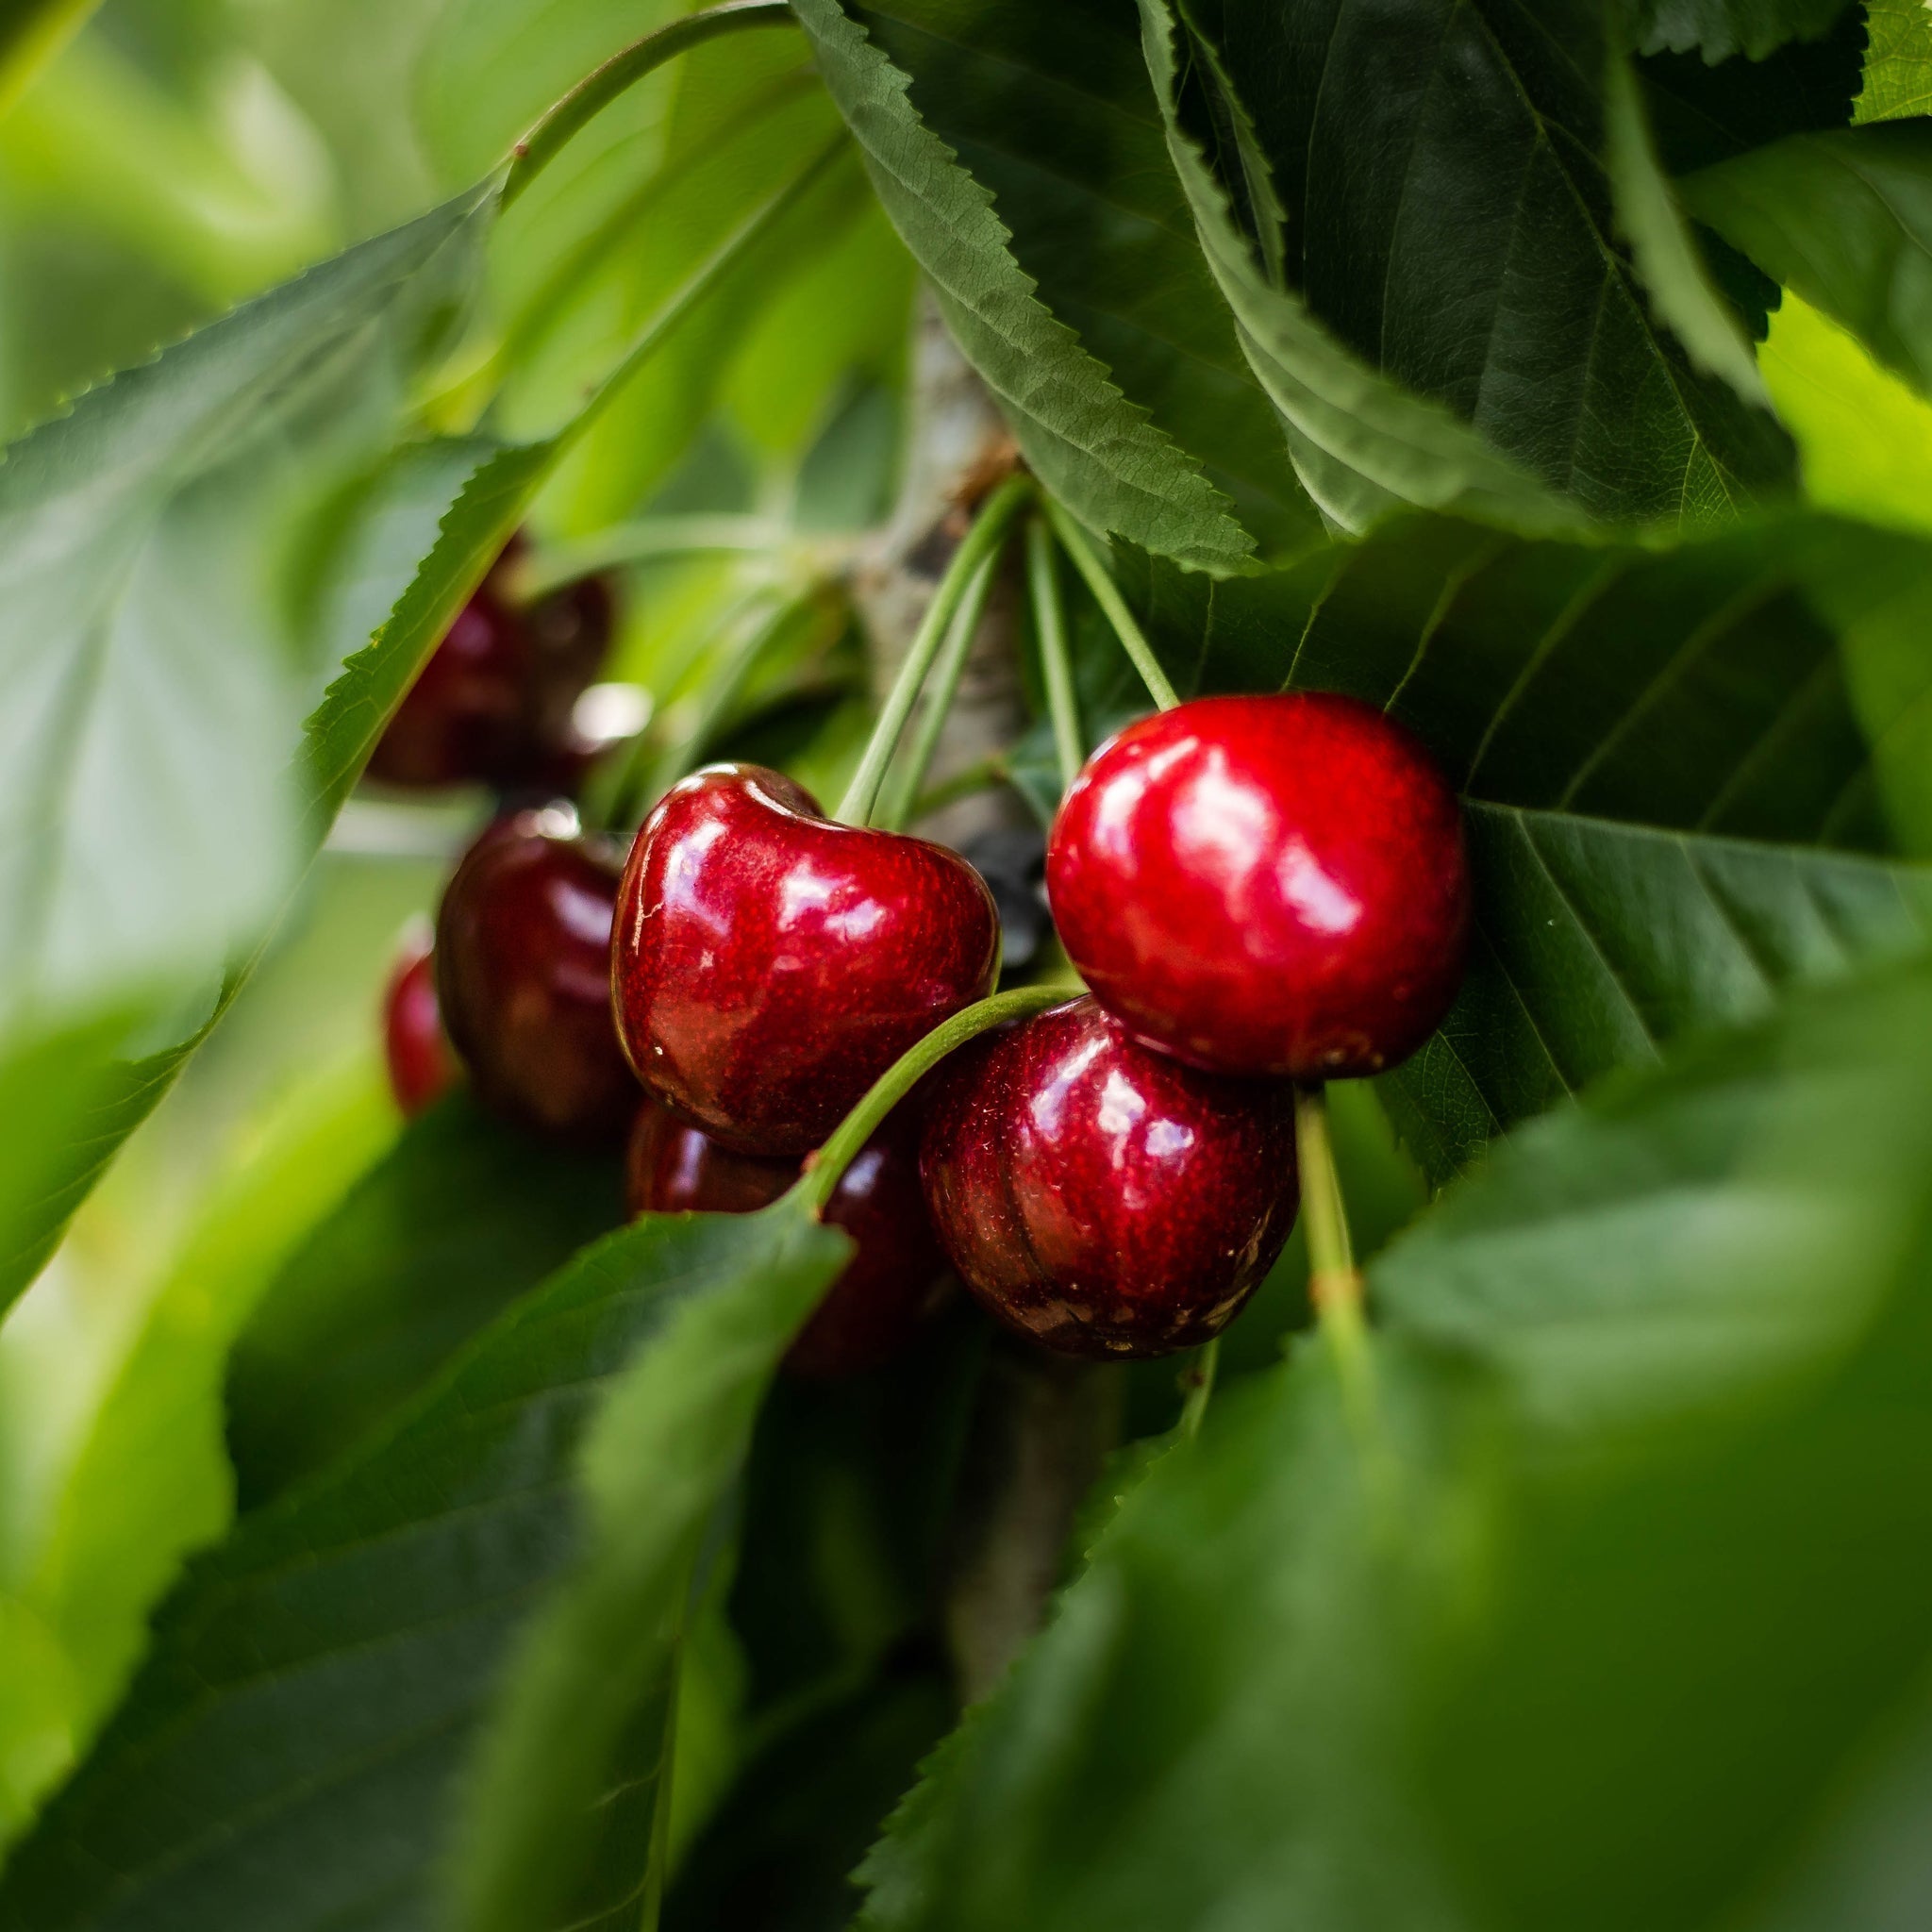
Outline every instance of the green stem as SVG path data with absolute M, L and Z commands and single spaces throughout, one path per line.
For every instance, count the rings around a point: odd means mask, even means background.
M 1041 649 L 1043 680 L 1064 791 L 1073 784 L 1084 761 L 1085 755 L 1051 532 L 1038 514 L 1029 520 L 1025 537 L 1029 592 Z
M 884 705 L 859 766 L 835 816 L 847 824 L 869 824 L 891 755 L 944 640 L 948 626 L 981 562 L 994 550 L 1013 518 L 1032 492 L 1031 479 L 1018 475 L 1008 477 L 989 498 L 973 526 L 956 551 L 913 639 Z
M 727 0 L 723 4 L 675 20 L 613 55 L 556 102 L 516 144 L 509 158 L 499 207 L 507 210 L 571 138 L 603 108 L 639 80 L 675 56 L 724 34 L 752 27 L 790 24 L 795 17 L 787 0 Z
M 803 1182 L 814 1213 L 822 1215 L 845 1170 L 900 1100 L 942 1058 L 971 1039 L 1008 1020 L 1024 1018 L 1065 1003 L 1071 995 L 1066 988 L 1035 986 L 993 995 L 956 1014 L 917 1043 L 881 1076 L 822 1147 Z
M 950 709 L 992 587 L 998 564 L 998 552 L 987 555 L 969 584 L 929 679 L 910 746 L 892 774 L 874 821 L 886 829 L 900 830 L 909 822 Z
M 1352 1415 L 1360 1423 L 1368 1419 L 1374 1401 L 1361 1275 L 1355 1263 L 1341 1187 L 1333 1154 L 1325 1085 L 1296 1085 L 1294 1110 L 1303 1224 L 1308 1251 L 1310 1297 L 1339 1373 Z
M 1043 503 L 1054 531 L 1089 587 L 1159 709 L 1173 709 L 1180 701 L 1145 636 L 1131 614 L 1112 576 L 1083 528 L 1060 504 L 1049 498 Z
M 1213 1391 L 1217 1373 L 1220 1341 L 1217 1336 L 1200 1348 L 1184 1378 L 1187 1391 L 1178 1425 L 1181 1438 L 1191 1440 L 1197 1436 Z

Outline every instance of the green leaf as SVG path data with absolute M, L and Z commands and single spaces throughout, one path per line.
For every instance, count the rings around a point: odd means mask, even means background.
M 1855 106 L 1854 120 L 1857 125 L 1932 113 L 1932 18 L 1920 0 L 1865 0 L 1868 50 L 1864 66 L 1863 88 Z
M 1932 121 L 1923 119 L 1793 137 L 1698 172 L 1683 183 L 1690 208 L 1763 270 L 1859 336 L 1878 359 L 1925 389 L 1932 388 Z
M 1343 529 L 1360 529 L 1402 504 L 1484 513 L 1526 528 L 1557 528 L 1580 520 L 1524 470 L 1492 449 L 1447 409 L 1400 388 L 1349 351 L 1312 313 L 1300 296 L 1266 282 L 1234 222 L 1225 194 L 1179 119 L 1173 16 L 1165 0 L 1141 0 L 1144 54 L 1163 117 L 1171 159 L 1187 197 L 1203 253 L 1234 318 L 1245 356 L 1282 421 L 1300 479 L 1325 517 Z
M 758 1398 L 791 1335 L 850 1250 L 844 1237 L 815 1225 L 796 1196 L 756 1216 L 647 1219 L 591 1249 L 502 1317 L 379 1436 L 342 1464 L 246 1519 L 219 1550 L 196 1563 L 158 1618 L 151 1657 L 91 1760 L 52 1804 L 0 1881 L 0 1919 L 47 1928 L 179 1922 L 210 1931 L 425 1922 L 447 1877 L 462 1900 L 459 1924 L 538 1924 L 551 1907 L 576 1923 L 617 1924 L 645 1874 L 657 1734 L 651 1724 L 704 1528 L 742 1456 Z
M 1384 1257 L 1370 1284 L 1387 1324 L 1372 1345 L 1370 1406 L 1350 1407 L 1322 1341 L 1213 1404 L 1203 1437 L 1163 1457 L 1126 1501 L 1042 1638 L 938 1754 L 868 1863 L 870 1932 L 1243 1924 L 1659 1927 L 1756 1924 L 1809 1827 L 1830 1819 L 1843 1767 L 1888 1714 L 1920 1711 L 1932 1627 L 1932 1410 L 1922 1395 L 1932 1357 L 1922 1214 L 1932 1174 L 1932 981 L 1923 970 L 1805 1007 L 1534 1128 Z
M 232 1356 L 227 1385 L 228 1444 L 242 1505 L 253 1508 L 323 1468 L 411 1396 L 461 1343 L 580 1247 L 623 1220 L 622 1181 L 614 1159 L 553 1146 L 491 1120 L 460 1092 L 414 1124 L 277 1273 Z
M 989 194 L 922 120 L 908 96 L 908 79 L 834 0 L 797 0 L 796 10 L 817 51 L 821 73 L 862 149 L 875 191 L 907 245 L 924 270 L 957 341 L 1001 402 L 1029 460 L 1046 485 L 1086 522 L 1199 569 L 1224 573 L 1242 569 L 1253 544 L 1194 462 L 1122 394 L 1102 367 L 1036 297 L 1034 283 L 1014 259 Z
M 233 1481 L 221 1442 L 219 1387 L 230 1343 L 284 1258 L 319 1218 L 329 1212 L 394 1131 L 393 1104 L 374 1071 L 360 1065 L 299 1091 L 267 1125 L 247 1159 L 217 1188 L 89 1407 L 84 1424 L 61 1449 L 64 1466 L 46 1505 L 23 1511 L 8 1536 L 0 1604 L 37 1633 L 35 1646 L 0 1644 L 0 1714 L 29 1706 L 32 1690 L 56 1690 L 40 1721 L 47 1740 L 30 1754 L 0 1718 L 0 1841 L 16 1835 L 49 1783 L 73 1766 L 122 1693 L 146 1639 L 148 1613 L 177 1574 L 185 1554 L 220 1537 L 233 1514 Z M 23 1338 L 21 1361 L 32 1364 L 32 1345 Z
M 1718 63 L 1740 52 L 1756 62 L 1790 41 L 1816 41 L 1825 36 L 1849 6 L 1851 0 L 1636 0 L 1631 23 L 1643 53 L 1700 51 L 1707 63 Z
M 1423 736 L 1469 803 L 1477 908 L 1470 977 L 1442 1031 L 1384 1087 L 1412 1148 L 1438 1180 L 1468 1162 L 1492 1134 L 1685 1030 L 1757 1015 L 1788 985 L 1920 944 L 1932 918 L 1932 874 L 1875 858 L 1890 844 L 1880 797 L 1897 808 L 1901 832 L 1924 824 L 1927 672 L 1922 640 L 1932 608 L 1932 550 L 1917 539 L 1793 515 L 1671 549 L 1513 540 L 1472 525 L 1409 518 L 1334 556 L 1201 592 L 1175 572 L 1143 578 L 1141 601 L 1183 689 L 1339 688 L 1382 706 Z
M 1291 463 L 1281 429 L 1238 342 L 1232 320 L 1195 243 L 1186 202 L 1170 163 L 1131 14 L 1097 0 L 1041 8 L 1014 0 L 963 9 L 953 0 L 896 0 L 856 11 L 874 41 L 910 79 L 913 107 L 992 196 L 1015 258 L 1052 313 L 1070 325 L 1122 386 L 1236 504 L 1245 525 L 1274 552 L 1306 541 L 1319 526 Z
M 1329 0 L 1284 39 L 1275 8 L 1257 0 L 1221 0 L 1194 8 L 1272 165 L 1285 217 L 1287 294 L 1270 289 L 1224 221 L 1203 229 L 1204 243 L 1246 331 L 1265 345 L 1271 318 L 1289 375 L 1310 323 L 1410 400 L 1424 396 L 1472 428 L 1495 463 L 1535 477 L 1594 518 L 1671 523 L 1724 517 L 1790 486 L 1790 449 L 1771 417 L 1692 367 L 1649 309 L 1612 232 L 1605 89 L 1612 52 L 1597 0 L 1523 8 L 1507 0 L 1415 0 L 1393 8 Z M 1175 87 L 1166 0 L 1142 0 L 1150 65 L 1165 100 Z M 1432 507 L 1475 508 L 1485 478 L 1449 493 L 1437 458 L 1431 494 L 1374 475 L 1383 491 Z M 1206 170 L 1176 131 L 1176 164 L 1186 179 Z M 1208 192 L 1190 186 L 1200 220 Z M 1330 459 L 1348 462 L 1348 451 L 1328 440 Z

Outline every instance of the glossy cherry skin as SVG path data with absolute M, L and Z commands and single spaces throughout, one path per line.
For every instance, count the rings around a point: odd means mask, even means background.
M 492 824 L 473 845 L 443 893 L 435 943 L 437 990 L 446 1029 L 482 1100 L 493 1109 L 557 1137 L 591 1142 L 622 1134 L 637 1108 L 639 1092 L 617 1042 L 609 1008 L 610 934 L 619 869 L 612 854 L 554 824 L 554 812 L 526 812 Z
M 565 587 L 525 608 L 512 603 L 507 591 L 508 571 L 524 546 L 515 539 L 456 618 L 397 708 L 369 761 L 370 776 L 394 786 L 424 789 L 471 781 L 512 788 L 552 778 L 571 743 L 571 711 L 576 698 L 593 678 L 608 645 L 615 615 L 609 587 L 595 577 Z
M 393 964 L 384 1000 L 384 1037 L 386 1062 L 392 1092 L 403 1114 L 411 1119 L 425 1111 L 460 1078 L 460 1067 L 442 1025 L 435 984 L 432 944 L 426 925 L 407 934 Z
M 833 1378 L 878 1367 L 904 1349 L 945 1296 L 948 1270 L 925 1209 L 918 1174 L 919 1118 L 902 1106 L 854 1158 L 834 1193 L 824 1218 L 852 1234 L 858 1249 L 789 1350 L 784 1365 L 791 1374 L 809 1378 Z M 797 1158 L 770 1158 L 733 1153 L 647 1097 L 636 1119 L 628 1150 L 626 1178 L 631 1213 L 693 1211 L 749 1212 L 770 1204 L 797 1181 L 803 1165 Z
M 619 1031 L 639 1078 L 684 1118 L 737 1151 L 771 1156 L 799 1155 L 821 1143 L 878 1075 L 937 1024 L 991 991 L 998 966 L 998 914 L 984 881 L 959 855 L 924 841 L 826 821 L 810 795 L 777 773 L 750 765 L 711 765 L 674 786 L 641 825 L 625 867 L 618 911 L 613 986 Z
M 1294 693 L 1199 699 L 1126 727 L 1094 753 L 1064 800 L 1050 837 L 1046 877 L 1051 908 L 1069 957 L 1097 997 L 1142 1041 L 1211 1071 L 1312 1080 L 1368 1075 L 1406 1059 L 1440 1024 L 1461 980 L 1471 917 L 1471 885 L 1457 796 L 1417 740 L 1376 708 L 1337 693 Z
M 1267 1273 L 1291 1231 L 1298 1203 L 1291 1091 L 1205 1073 L 1141 1046 L 1091 997 L 1084 997 L 971 1043 L 944 1064 L 931 1102 L 921 1154 L 925 1198 L 943 1247 L 971 1291 L 1000 1321 L 1057 1351 L 1095 1357 L 1157 1356 L 1208 1341 L 1225 1327 Z

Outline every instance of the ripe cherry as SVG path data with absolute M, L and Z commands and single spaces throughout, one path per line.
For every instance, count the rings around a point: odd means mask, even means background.
M 704 769 L 673 787 L 642 824 L 625 867 L 618 911 L 613 984 L 619 1032 L 639 1077 L 683 1117 L 735 1150 L 767 1156 L 799 1155 L 822 1142 L 879 1074 L 941 1021 L 991 991 L 998 965 L 998 914 L 983 880 L 959 855 L 921 840 L 826 821 L 811 796 L 779 774 L 758 766 L 720 764 Z
M 406 934 L 391 974 L 384 1003 L 384 1036 L 387 1066 L 392 1091 L 403 1115 L 412 1119 L 425 1110 L 460 1078 L 460 1069 L 442 1024 L 436 991 L 430 934 L 425 921 Z
M 1142 1047 L 1090 996 L 974 1041 L 944 1063 L 929 1109 L 921 1159 L 926 1200 L 942 1244 L 970 1291 L 1001 1321 L 1058 1351 L 1089 1356 L 1157 1356 L 1210 1339 L 1228 1324 L 1264 1276 L 1290 1233 L 1298 1202 L 1291 1098 L 1286 1088 L 1208 1074 Z
M 483 1100 L 500 1112 L 559 1137 L 590 1141 L 622 1133 L 640 1097 L 616 1039 L 609 1008 L 610 932 L 619 870 L 613 854 L 575 835 L 575 815 L 566 809 L 521 813 L 491 826 L 471 848 L 444 891 L 435 944 L 437 989 L 445 1025 Z
M 1097 997 L 1143 1041 L 1212 1071 L 1312 1081 L 1373 1074 L 1407 1058 L 1441 1023 L 1461 980 L 1471 912 L 1471 888 L 1457 799 L 1419 741 L 1375 708 L 1338 693 L 1297 692 L 1196 700 L 1128 726 L 1095 752 L 1060 806 L 1046 861 L 1050 904 L 1068 955 Z
M 421 789 L 475 780 L 510 788 L 552 777 L 572 745 L 571 714 L 576 699 L 592 679 L 608 645 L 615 616 L 609 589 L 601 579 L 583 579 L 527 606 L 513 602 L 508 588 L 523 541 L 515 538 L 459 612 L 395 712 L 369 761 L 369 774 L 387 784 Z
M 877 1367 L 904 1349 L 944 1297 L 947 1267 L 926 1212 L 918 1176 L 918 1118 L 902 1106 L 848 1165 L 824 1217 L 854 1237 L 858 1250 L 791 1345 L 784 1363 L 792 1374 L 810 1378 L 832 1378 Z M 736 1154 L 679 1120 L 659 1103 L 647 1097 L 638 1115 L 629 1145 L 626 1176 L 631 1212 L 750 1212 L 776 1199 L 800 1177 L 801 1161 Z

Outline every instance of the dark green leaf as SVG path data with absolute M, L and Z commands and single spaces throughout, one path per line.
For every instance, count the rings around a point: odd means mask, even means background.
M 1286 276 L 1316 320 L 1388 378 L 1447 407 L 1503 456 L 1599 518 L 1672 522 L 1724 515 L 1791 484 L 1791 448 L 1770 416 L 1693 368 L 1648 308 L 1613 230 L 1605 92 L 1613 55 L 1600 1 L 1420 0 L 1395 7 L 1335 0 L 1299 10 L 1290 34 L 1268 0 L 1215 0 L 1190 8 L 1216 46 L 1272 163 L 1286 215 Z
M 879 199 L 930 280 L 957 341 L 1005 407 L 1023 447 L 1045 484 L 1086 522 L 1197 568 L 1227 573 L 1241 568 L 1253 545 L 1195 462 L 1125 399 L 1076 337 L 1036 298 L 1033 280 L 1017 265 L 989 195 L 922 120 L 908 96 L 908 79 L 834 0 L 797 0 L 796 10 L 815 46 L 826 85 L 858 140 Z
M 1879 359 L 1925 389 L 1932 388 L 1932 278 L 1926 261 L 1932 247 L 1932 120 L 1917 119 L 1795 137 L 1701 170 L 1682 185 L 1691 210 L 1767 273 L 1857 334 Z
M 441 1884 L 454 1873 L 466 1924 L 549 1924 L 542 1912 L 574 1905 L 579 1923 L 616 1925 L 645 1874 L 658 1738 L 652 1724 L 702 1531 L 742 1456 L 758 1398 L 790 1336 L 849 1249 L 843 1236 L 816 1227 L 794 1199 L 757 1216 L 647 1220 L 594 1247 L 498 1321 L 385 1432 L 331 1473 L 253 1515 L 190 1573 L 159 1617 L 151 1658 L 91 1761 L 52 1805 L 0 1882 L 0 1922 L 40 1928 L 177 1924 L 207 1932 L 430 1923 Z
M 251 1509 L 322 1468 L 410 1397 L 461 1343 L 578 1248 L 623 1219 L 622 1183 L 613 1158 L 552 1146 L 490 1119 L 460 1092 L 413 1124 L 277 1274 L 233 1355 L 227 1391 L 228 1438 L 241 1507 Z
M 1155 424 L 1202 462 L 1266 547 L 1277 551 L 1314 533 L 1318 524 L 1291 468 L 1281 430 L 1236 338 L 1233 322 L 1195 245 L 1186 202 L 1171 167 L 1131 13 L 1102 0 L 962 7 L 955 0 L 896 0 L 857 10 L 874 40 L 910 78 L 913 107 L 993 197 L 1016 258 L 1054 314 L 1071 325 Z
M 1824 37 L 1851 4 L 1851 0 L 1636 0 L 1632 22 L 1643 53 L 1700 51 L 1707 61 L 1714 64 L 1740 52 L 1756 62 L 1790 41 L 1816 41 Z
M 1166 0 L 1141 0 L 1144 52 L 1164 123 L 1172 163 L 1185 193 L 1205 258 L 1235 320 L 1244 354 L 1282 421 L 1300 480 L 1326 517 L 1344 529 L 1360 529 L 1403 503 L 1490 514 L 1517 527 L 1548 529 L 1582 521 L 1530 475 L 1441 405 L 1407 391 L 1357 357 L 1310 311 L 1299 295 L 1266 280 L 1232 215 L 1226 194 L 1179 118 L 1174 16 Z
M 1874 1720 L 1919 1712 L 1932 1644 L 1932 1414 L 1923 1210 L 1932 1174 L 1932 979 L 1922 970 L 1788 1013 L 1536 1127 L 1387 1255 L 1370 1283 L 1389 1323 L 1352 1381 L 1322 1341 L 1213 1406 L 1202 1439 L 1163 1457 L 1125 1503 L 1041 1641 L 940 1752 L 867 1866 L 873 1930 L 1254 1925 L 1660 1928 L 1755 1924 L 1808 1825 L 1824 1820 Z
M 1440 1036 L 1394 1077 L 1391 1099 L 1412 1146 L 1439 1180 L 1470 1159 L 1489 1136 L 1684 1029 L 1757 1014 L 1784 985 L 1920 943 L 1932 919 L 1932 882 L 1922 870 L 1824 848 L 1887 849 L 1882 796 L 1907 808 L 1923 789 L 1917 694 L 1924 683 L 1922 627 L 1932 608 L 1932 551 L 1920 541 L 1815 517 L 1789 517 L 1670 550 L 1518 541 L 1451 521 L 1397 523 L 1338 556 L 1205 591 L 1173 572 L 1141 580 L 1155 635 L 1183 689 L 1340 688 L 1383 706 L 1424 736 L 1470 803 L 1478 921 L 1469 982 Z

